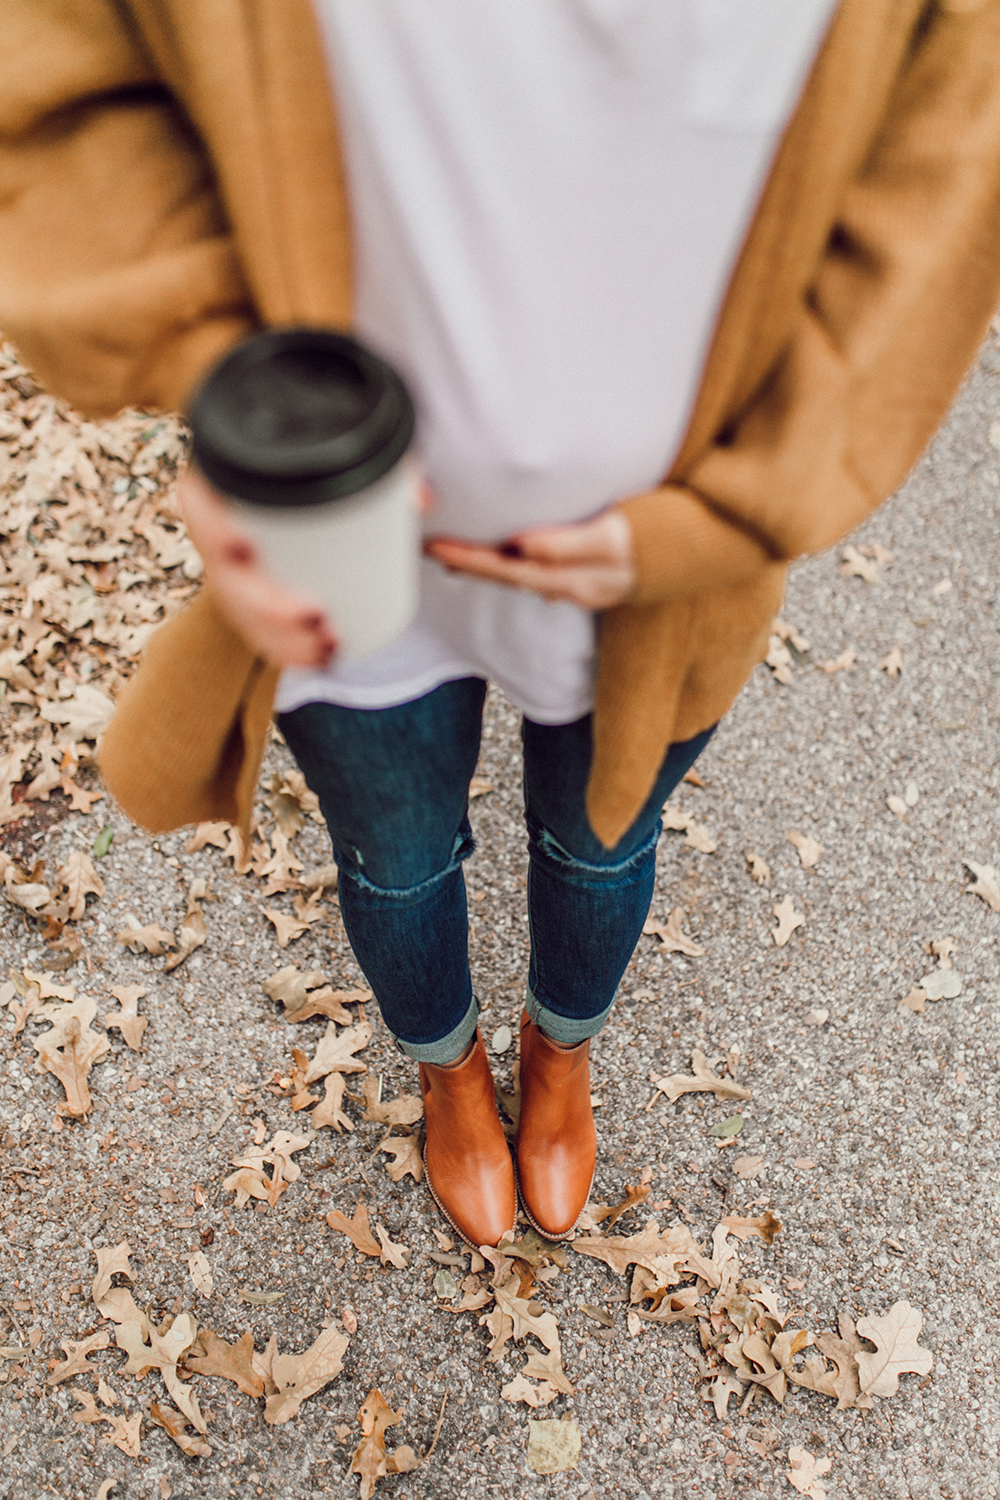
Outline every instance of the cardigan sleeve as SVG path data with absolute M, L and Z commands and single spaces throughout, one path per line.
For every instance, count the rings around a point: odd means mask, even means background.
M 57 5 L 30 0 L 0 0 L 0 24 L 5 39 L 0 58 L 0 326 L 45 385 L 88 415 L 110 415 L 127 404 L 150 408 L 177 408 L 200 373 L 254 326 L 254 314 L 208 161 L 172 95 L 162 85 L 124 6 L 105 0 L 73 0 Z
M 1000 298 L 1000 4 L 995 0 L 944 0 L 928 8 L 889 96 L 888 107 L 858 168 L 843 187 L 826 246 L 778 359 L 746 405 L 676 482 L 622 502 L 635 534 L 639 581 L 632 602 L 643 605 L 748 578 L 766 564 L 823 549 L 843 537 L 900 485 L 943 418 Z

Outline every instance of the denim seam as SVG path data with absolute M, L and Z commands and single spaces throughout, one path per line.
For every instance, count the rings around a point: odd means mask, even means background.
M 445 1063 L 454 1061 L 477 1030 L 480 1007 L 478 997 L 474 990 L 469 1005 L 460 1021 L 443 1037 L 428 1043 L 408 1042 L 398 1036 L 393 1036 L 397 1049 L 412 1060 L 432 1063 Z

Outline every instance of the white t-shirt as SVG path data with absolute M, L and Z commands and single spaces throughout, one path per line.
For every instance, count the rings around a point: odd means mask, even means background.
M 663 480 L 683 435 L 722 298 L 776 146 L 833 11 L 833 0 L 315 0 L 332 67 L 348 173 L 356 259 L 356 331 L 405 375 L 418 405 L 417 452 L 439 500 L 425 531 L 496 543 L 529 526 L 578 521 Z M 530 717 L 542 723 L 571 722 L 593 706 L 594 618 L 576 605 L 452 574 L 424 559 L 418 619 L 394 645 L 364 660 L 283 672 L 276 705 L 282 712 L 318 699 L 355 707 L 390 707 L 467 674 L 490 678 Z

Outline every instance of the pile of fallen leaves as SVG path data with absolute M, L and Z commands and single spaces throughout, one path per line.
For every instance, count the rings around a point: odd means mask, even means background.
M 38 387 L 9 346 L 0 344 L 0 581 L 0 735 L 5 747 L 0 759 L 0 826 L 19 820 L 59 789 L 69 795 L 72 808 L 86 812 L 101 795 L 76 783 L 78 768 L 93 763 L 96 743 L 109 722 L 120 684 L 130 675 L 154 627 L 179 609 L 195 588 L 202 566 L 171 505 L 171 486 L 187 454 L 187 434 L 178 419 L 127 411 L 110 421 L 88 422 Z
M 110 1333 L 101 1330 L 80 1341 L 64 1341 L 65 1360 L 51 1362 L 48 1386 L 90 1375 L 96 1380 L 97 1395 L 77 1384 L 68 1388 L 81 1408 L 72 1415 L 77 1423 L 105 1423 L 111 1428 L 105 1440 L 132 1457 L 139 1456 L 143 1421 L 161 1427 L 188 1457 L 210 1457 L 213 1451 L 208 1441 L 210 1414 L 203 1410 L 190 1381 L 192 1375 L 228 1380 L 250 1397 L 263 1400 L 263 1420 L 272 1425 L 291 1421 L 305 1399 L 321 1390 L 339 1375 L 351 1336 L 341 1328 L 325 1327 L 309 1348 L 299 1355 L 281 1353 L 274 1335 L 262 1352 L 255 1349 L 251 1333 L 230 1344 L 185 1312 L 168 1314 L 158 1327 L 136 1303 L 131 1289 L 115 1282 L 116 1276 L 134 1282 L 129 1245 L 125 1242 L 95 1251 L 98 1267 L 91 1291 L 94 1307 L 114 1328 L 114 1347 L 128 1358 L 111 1377 L 117 1382 L 128 1376 L 141 1383 L 152 1371 L 158 1371 L 169 1401 L 160 1395 L 129 1417 L 113 1410 L 123 1402 L 115 1388 L 88 1356 L 111 1347 Z M 387 1427 L 399 1421 L 402 1413 L 393 1412 L 377 1389 L 372 1391 L 358 1414 L 362 1435 L 352 1460 L 352 1471 L 362 1475 L 362 1496 L 367 1500 L 380 1476 L 414 1469 L 420 1460 L 407 1445 L 387 1453 L 384 1435 Z M 192 1277 L 205 1269 L 191 1265 Z

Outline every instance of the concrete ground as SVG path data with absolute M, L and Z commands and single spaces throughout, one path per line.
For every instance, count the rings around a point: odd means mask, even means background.
M 840 1500 L 997 1496 L 1000 1485 L 996 1255 L 1000 1014 L 1000 913 L 967 892 L 966 859 L 999 868 L 1000 487 L 998 351 L 988 345 L 942 433 L 901 492 L 851 541 L 892 551 L 876 583 L 840 572 L 841 548 L 795 568 L 783 616 L 812 646 L 783 685 L 761 666 L 698 765 L 706 788 L 684 785 L 672 800 L 710 830 L 718 849 L 704 855 L 670 832 L 661 841 L 654 918 L 680 907 L 704 957 L 661 954 L 656 937 L 643 937 L 593 1061 L 601 1153 L 594 1198 L 612 1204 L 648 1169 L 650 1201 L 614 1232 L 636 1233 L 655 1201 L 661 1227 L 686 1221 L 704 1245 L 722 1214 L 773 1211 L 784 1226 L 772 1247 L 751 1239 L 736 1246 L 748 1270 L 779 1290 L 793 1326 L 829 1330 L 840 1312 L 882 1316 L 901 1298 L 920 1310 L 934 1367 L 864 1413 L 801 1388 L 720 1421 L 699 1392 L 690 1327 L 626 1329 L 627 1279 L 570 1252 L 568 1269 L 536 1293 L 556 1313 L 572 1394 L 535 1413 L 500 1398 L 523 1356 L 486 1363 L 487 1336 L 473 1313 L 451 1314 L 434 1289 L 441 1222 L 423 1184 L 391 1181 L 378 1147 L 386 1132 L 348 1098 L 352 1134 L 323 1130 L 297 1160 L 304 1170 L 269 1214 L 236 1207 L 221 1182 L 256 1133 L 302 1128 L 275 1076 L 288 1076 L 293 1044 L 311 1055 L 327 1024 L 318 1018 L 291 1029 L 261 985 L 285 963 L 323 971 L 337 988 L 361 983 L 332 898 L 328 918 L 280 951 L 263 906 L 293 910 L 290 893 L 268 901 L 256 876 L 238 877 L 218 847 L 185 854 L 186 833 L 153 839 L 98 803 L 90 816 L 59 810 L 3 829 L 4 847 L 54 868 L 111 822 L 115 839 L 99 866 L 106 888 L 77 926 L 88 959 L 55 976 L 113 1010 L 109 986 L 140 983 L 149 1027 L 136 1053 L 111 1029 L 109 1054 L 92 1069 L 93 1114 L 52 1129 L 60 1084 L 33 1069 L 36 1021 L 15 1038 L 13 1013 L 2 1013 L 0 1345 L 32 1350 L 0 1361 L 0 1497 L 92 1497 L 111 1478 L 113 1498 L 352 1495 L 358 1408 L 373 1385 L 404 1415 L 388 1437 L 425 1452 L 444 1409 L 435 1451 L 416 1470 L 378 1482 L 385 1499 L 636 1495 L 678 1500 L 790 1494 L 788 1449 L 830 1458 L 825 1493 Z M 89 1300 L 97 1247 L 130 1244 L 137 1302 L 158 1315 L 186 1310 L 221 1336 L 299 1352 L 349 1307 L 358 1319 L 341 1374 L 285 1425 L 265 1425 L 259 1402 L 219 1379 L 194 1379 L 210 1421 L 211 1457 L 189 1458 L 144 1417 L 138 1458 L 100 1441 L 104 1426 L 73 1424 L 69 1385 L 96 1392 L 94 1375 L 46 1386 L 60 1343 L 109 1327 Z M 495 787 L 472 804 L 479 849 L 467 867 L 473 912 L 472 955 L 487 1036 L 517 1017 L 527 958 L 516 714 L 492 693 L 479 772 Z M 688 1071 L 694 1047 L 713 1060 L 738 1047 L 738 1077 L 753 1090 L 737 1146 L 721 1149 L 708 1129 L 734 1109 L 702 1093 L 647 1107 L 654 1077 Z M 177 931 L 189 882 L 202 875 L 220 899 L 205 906 L 207 942 L 173 973 L 115 942 L 128 917 Z M 352 1213 L 359 1199 L 413 1255 L 408 1269 L 382 1268 L 325 1225 L 329 1209 Z M 527 1420 L 574 1416 L 583 1444 L 576 1469 L 542 1477 L 526 1468 Z M 43 968 L 47 951 L 36 923 L 0 901 L 3 971 Z M 111 1347 L 91 1357 L 128 1416 L 164 1398 L 158 1376 L 119 1377 L 122 1355 Z M 899 1003 L 937 964 L 925 945 L 947 939 L 962 991 L 912 1012 Z M 362 1055 L 389 1098 L 417 1083 L 372 1013 L 376 1036 Z M 783 948 L 771 943 L 772 907 L 787 895 L 806 919 Z M 325 831 L 310 821 L 294 843 L 307 869 L 328 860 Z M 215 1281 L 211 1297 L 195 1294 L 186 1262 L 202 1249 Z M 819 840 L 825 852 L 808 871 L 786 836 L 791 829 Z M 769 863 L 770 884 L 750 880 L 748 850 Z M 816 665 L 856 651 L 854 666 L 828 675 Z M 896 679 L 876 665 L 898 646 L 903 668 Z M 240 1289 L 282 1295 L 271 1305 L 240 1300 Z M 735 1169 L 747 1155 L 764 1159 L 751 1178 Z M 607 1312 L 609 1328 L 580 1311 L 581 1303 Z M 291 764 L 275 743 L 270 766 Z M 512 1049 L 496 1061 L 509 1080 Z

